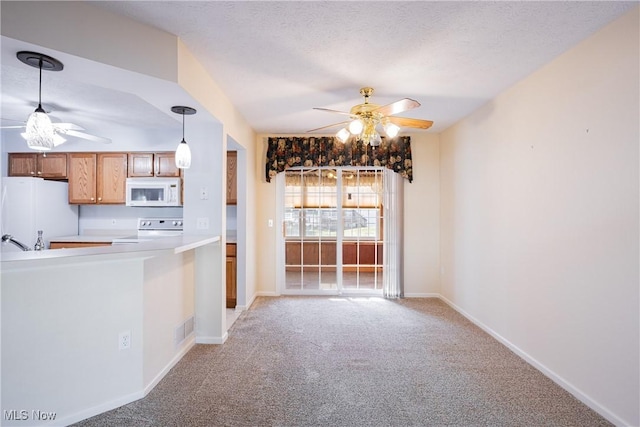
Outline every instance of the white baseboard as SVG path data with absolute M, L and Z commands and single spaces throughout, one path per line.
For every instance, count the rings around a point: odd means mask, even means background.
M 456 311 L 504 345 L 524 360 L 571 394 L 587 406 L 617 426 L 630 426 L 631 424 L 621 419 L 606 408 L 595 401 L 585 394 L 572 384 L 564 379 L 509 341 L 467 312 L 442 295 L 438 295 L 438 297 Z
M 192 336 L 182 348 L 156 376 L 145 388 L 141 390 L 122 397 L 78 412 L 57 420 L 55 425 L 70 425 L 86 419 L 100 414 L 130 403 L 145 397 L 184 356 L 195 344 L 195 340 Z
M 258 291 L 254 297 L 255 300 L 255 297 L 260 296 L 275 297 L 280 296 L 280 294 L 276 292 L 270 291 Z
M 192 335 L 183 347 L 174 357 L 156 376 L 144 389 L 144 396 L 146 396 L 164 377 L 186 354 L 195 344 L 195 339 Z
M 196 336 L 195 343 L 198 344 L 222 344 L 226 341 L 228 337 L 228 333 L 226 332 L 225 332 L 222 337 Z
M 405 293 L 404 296 L 406 298 L 441 298 L 440 294 L 436 293 Z
M 89 408 L 83 410 L 60 419 L 56 419 L 54 424 L 50 425 L 60 425 L 67 426 L 111 410 L 143 398 L 146 394 L 141 390 L 139 391 L 99 405 Z

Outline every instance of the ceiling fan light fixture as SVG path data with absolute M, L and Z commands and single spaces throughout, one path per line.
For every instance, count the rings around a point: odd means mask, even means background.
M 41 107 L 39 106 L 28 118 L 25 132 L 21 134 L 26 140 L 29 148 L 38 151 L 50 151 L 54 146 L 54 129 L 51 120 Z
M 16 55 L 19 60 L 25 64 L 39 69 L 39 93 L 38 106 L 34 112 L 30 115 L 27 121 L 25 133 L 22 134 L 27 141 L 27 145 L 31 149 L 39 151 L 46 151 L 51 150 L 54 146 L 54 140 L 55 132 L 51 121 L 44 110 L 41 105 L 42 79 L 42 69 L 50 71 L 59 71 L 63 69 L 63 64 L 59 60 L 44 54 L 27 51 L 20 51 Z
M 336 133 L 336 138 L 343 143 L 345 143 L 351 135 L 348 129 L 344 128 L 341 129 L 341 130 Z
M 175 155 L 175 163 L 177 168 L 182 169 L 186 169 L 190 168 L 191 164 L 191 151 L 184 137 L 185 129 L 185 115 L 192 115 L 196 113 L 196 110 L 193 108 L 185 106 L 175 106 L 171 108 L 172 112 L 182 115 L 182 140 L 179 144 L 176 150 Z
M 389 138 L 393 138 L 397 136 L 400 130 L 400 127 L 392 123 L 387 123 L 384 127 L 385 132 L 386 134 Z
M 369 143 L 372 147 L 376 147 L 380 145 L 381 143 L 381 137 L 379 133 L 378 132 L 374 132 L 369 142 Z
M 349 132 L 353 135 L 357 135 L 361 134 L 364 128 L 364 125 L 361 119 L 355 119 L 349 123 L 348 128 Z

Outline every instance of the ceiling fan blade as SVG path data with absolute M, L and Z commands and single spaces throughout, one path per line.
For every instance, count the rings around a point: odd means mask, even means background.
M 72 123 L 67 123 L 55 122 L 53 123 L 52 123 L 54 127 L 59 129 L 62 130 L 74 130 L 79 131 L 86 130 L 80 126 L 77 125 Z
M 343 115 L 354 116 L 351 114 L 352 113 L 335 110 L 324 108 L 314 107 L 313 109 L 327 112 L 341 114 Z
M 398 101 L 380 107 L 374 110 L 377 113 L 379 113 L 385 116 L 394 115 L 415 108 L 419 107 L 421 104 L 417 101 L 409 98 L 405 98 Z
M 321 127 L 306 131 L 308 133 L 314 132 L 316 131 L 334 127 L 347 124 L 349 123 L 349 121 L 346 121 L 342 122 L 336 123 Z
M 107 144 L 112 142 L 111 139 L 103 137 L 88 134 L 83 132 L 79 132 L 74 130 L 65 130 L 61 133 L 67 134 L 65 135 L 73 136 L 84 139 L 90 140 L 95 142 L 99 142 Z
M 433 121 L 417 119 L 400 117 L 386 117 L 390 122 L 395 124 L 401 127 L 408 127 L 424 129 L 428 129 L 433 125 Z

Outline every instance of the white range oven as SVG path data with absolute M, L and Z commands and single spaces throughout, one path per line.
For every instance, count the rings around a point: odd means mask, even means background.
M 137 235 L 114 239 L 112 243 L 113 244 L 139 243 L 165 237 L 179 236 L 183 234 L 183 218 L 138 218 L 138 226 Z

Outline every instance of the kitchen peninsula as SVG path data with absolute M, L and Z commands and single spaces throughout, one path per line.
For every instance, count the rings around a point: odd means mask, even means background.
M 223 343 L 226 338 L 224 303 L 224 288 L 221 283 L 220 266 L 211 260 L 221 257 L 220 236 L 204 235 L 183 235 L 134 244 L 12 253 L 2 254 L 2 358 L 3 402 L 9 408 L 55 412 L 55 425 L 67 425 L 144 397 L 195 343 Z M 5 420 L 6 425 L 20 424 L 19 420 Z

